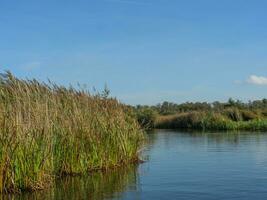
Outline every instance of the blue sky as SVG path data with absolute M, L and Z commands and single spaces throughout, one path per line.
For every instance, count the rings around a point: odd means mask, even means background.
M 111 91 L 113 96 L 117 96 L 121 101 L 131 104 L 155 104 L 165 100 L 174 102 L 195 101 L 224 101 L 231 97 L 246 100 L 266 97 L 267 81 L 267 1 L 263 0 L 93 0 L 24 0 L 0 0 L 0 71 L 9 70 L 17 76 L 23 78 L 36 78 L 44 81 L 48 78 L 60 84 L 66 85 L 79 83 L 86 84 L 89 89 L 95 87 L 100 90 L 107 84 Z

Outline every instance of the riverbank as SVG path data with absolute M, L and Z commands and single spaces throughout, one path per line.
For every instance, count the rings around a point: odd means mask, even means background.
M 235 101 L 230 99 L 228 103 L 221 103 L 217 102 L 211 103 L 189 103 L 179 104 L 167 103 L 159 104 L 156 106 L 138 106 L 134 108 L 138 121 L 144 129 L 151 129 L 155 128 L 160 129 L 185 129 L 208 130 L 240 130 L 263 131 L 267 131 L 267 100 L 265 99 L 247 103 L 243 103 L 240 101 Z
M 77 90 L 73 88 L 65 88 L 52 83 L 48 84 L 41 83 L 35 80 L 23 80 L 15 78 L 11 73 L 7 73 L 0 76 L 0 140 L 1 144 L 0 149 L 0 192 L 18 192 L 24 190 L 36 190 L 44 188 L 53 183 L 56 177 L 77 174 L 82 174 L 94 170 L 112 168 L 127 163 L 138 160 L 138 152 L 143 140 L 143 133 L 140 129 L 130 109 L 116 100 L 108 97 L 106 92 L 93 95 L 84 90 Z
M 175 115 L 160 116 L 155 120 L 154 128 L 161 129 L 185 129 L 208 130 L 239 130 L 262 131 L 267 131 L 267 119 L 263 118 L 248 120 L 246 121 L 242 120 L 238 121 L 234 121 L 220 114 L 216 113 L 209 113 L 193 112 L 189 112 L 191 113 L 186 113 Z
M 108 199 L 110 200 L 139 199 L 150 200 L 179 199 L 189 200 L 196 199 L 204 200 L 211 199 L 233 199 L 237 200 L 252 199 L 266 199 L 267 171 L 266 152 L 267 154 L 267 132 L 236 131 L 232 132 L 208 131 L 162 130 L 152 130 L 147 136 L 147 147 L 142 155 L 148 159 L 146 163 L 139 165 L 128 165 L 124 167 L 104 172 L 96 172 L 87 176 L 77 176 L 73 177 L 69 176 L 57 180 L 54 187 L 45 190 L 34 192 L 30 192 L 17 195 L 12 194 L 2 198 L 4 200 L 41 200 L 45 199 L 54 200 L 60 200 L 64 199 L 73 200 L 81 199 L 100 200 Z

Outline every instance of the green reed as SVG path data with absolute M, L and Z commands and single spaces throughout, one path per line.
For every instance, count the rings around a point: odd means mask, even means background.
M 130 110 L 115 99 L 109 98 L 100 94 L 92 95 L 85 90 L 77 90 L 73 88 L 65 88 L 52 83 L 47 84 L 39 82 L 35 80 L 23 80 L 15 78 L 10 72 L 0 75 L 0 191 L 4 192 L 17 191 L 28 189 L 34 190 L 43 188 L 52 183 L 55 176 L 74 174 L 79 174 L 94 170 L 112 168 L 138 159 L 138 152 L 143 139 L 143 134 L 138 125 Z
M 172 128 L 170 129 L 183 128 L 187 129 L 210 130 L 240 130 L 261 131 L 267 131 L 267 119 L 262 117 L 263 118 L 257 118 L 245 121 L 243 120 L 238 120 L 234 121 L 234 120 L 218 112 L 209 112 L 195 111 L 193 112 L 183 113 L 175 115 L 160 116 L 155 123 L 154 127 L 161 129 L 167 129 Z

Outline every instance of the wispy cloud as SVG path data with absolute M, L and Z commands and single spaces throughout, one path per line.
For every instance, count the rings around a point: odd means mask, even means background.
M 247 79 L 247 83 L 257 85 L 267 85 L 267 77 L 254 75 L 252 75 Z
M 21 68 L 26 71 L 30 71 L 35 70 L 40 68 L 41 64 L 42 63 L 35 61 L 31 61 L 33 62 L 29 62 L 21 65 Z

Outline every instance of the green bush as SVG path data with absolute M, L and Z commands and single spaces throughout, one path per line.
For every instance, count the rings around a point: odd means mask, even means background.
M 243 120 L 242 115 L 239 110 L 240 109 L 234 108 L 229 108 L 223 111 L 224 116 L 225 115 L 231 120 L 236 122 L 241 121 Z
M 242 110 L 241 113 L 243 121 L 249 121 L 257 119 L 259 119 L 259 117 L 255 112 L 247 110 Z
M 143 108 L 145 109 L 138 110 L 136 114 L 137 115 L 137 119 L 141 127 L 143 127 L 145 129 L 151 129 L 155 127 L 155 123 L 157 118 L 157 112 L 149 108 Z

